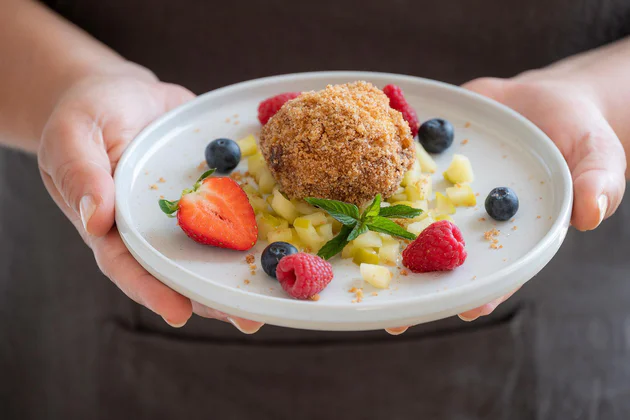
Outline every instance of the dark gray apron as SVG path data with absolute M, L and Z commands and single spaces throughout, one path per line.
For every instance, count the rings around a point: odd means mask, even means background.
M 98 271 L 92 255 L 43 189 L 33 157 L 4 150 L 0 156 L 0 419 L 303 419 L 511 419 L 630 419 L 630 266 L 630 202 L 594 233 L 571 232 L 557 257 L 515 297 L 486 319 L 469 324 L 453 318 L 413 328 L 401 337 L 391 337 L 384 332 L 340 333 L 298 331 L 267 326 L 254 336 L 244 336 L 229 325 L 194 317 L 183 330 L 170 329 L 160 318 L 130 301 Z M 272 74 L 329 69 L 377 70 L 411 74 L 459 83 L 478 76 L 509 76 L 618 39 L 630 33 L 630 3 L 626 0 L 502 0 L 290 1 L 58 0 L 51 6 L 123 55 L 154 70 L 163 80 L 179 83 L 199 93 L 231 83 Z

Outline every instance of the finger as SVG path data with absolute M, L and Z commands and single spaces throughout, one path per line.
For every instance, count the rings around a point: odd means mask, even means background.
M 603 220 L 613 214 L 621 202 L 625 189 L 625 182 L 626 161 L 624 151 L 619 140 L 610 126 L 602 119 L 591 125 L 589 131 L 583 135 L 565 155 L 572 173 L 574 189 L 574 202 L 571 224 L 579 230 L 592 230 L 599 226 Z
M 128 297 L 163 317 L 168 324 L 175 326 L 183 326 L 192 315 L 192 305 L 189 299 L 169 288 L 147 272 L 133 257 L 126 248 L 115 227 L 104 237 L 92 239 L 92 247 L 98 265 L 102 272 L 114 282 Z
M 197 315 L 205 318 L 209 318 L 231 323 L 235 327 L 244 334 L 253 334 L 260 330 L 260 328 L 265 324 L 237 317 L 231 316 L 223 312 L 208 307 L 197 302 L 193 301 L 192 303 L 193 311 Z
M 508 294 L 494 300 L 486 304 L 468 311 L 458 314 L 458 315 L 463 321 L 470 322 L 475 320 L 481 316 L 486 316 L 491 314 L 500 304 L 504 302 L 508 299 L 520 289 L 520 288 Z
M 486 78 L 481 78 L 475 79 L 462 85 L 462 87 L 482 95 L 499 102 L 504 102 L 505 95 L 504 92 L 506 80 L 497 78 L 484 77 Z
M 111 167 L 104 143 L 101 129 L 89 115 L 82 112 L 65 112 L 62 119 L 53 117 L 44 132 L 38 155 L 40 170 L 50 176 L 55 187 L 62 197 L 65 204 L 80 216 L 84 229 L 92 235 L 101 236 L 106 234 L 111 228 L 114 222 L 114 185 L 111 173 Z
M 409 327 L 395 327 L 393 328 L 386 328 L 385 331 L 391 335 L 395 335 L 394 336 L 400 335 L 407 331 Z

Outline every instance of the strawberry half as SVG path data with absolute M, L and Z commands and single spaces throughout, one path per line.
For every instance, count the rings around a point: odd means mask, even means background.
M 193 240 L 202 244 L 237 250 L 247 250 L 253 247 L 257 240 L 258 230 L 254 212 L 244 191 L 233 179 L 226 177 L 209 177 L 215 170 L 209 170 L 201 176 L 192 189 L 184 190 L 180 199 L 176 201 L 160 200 L 159 204 L 162 211 L 171 217 L 176 211 L 179 227 Z

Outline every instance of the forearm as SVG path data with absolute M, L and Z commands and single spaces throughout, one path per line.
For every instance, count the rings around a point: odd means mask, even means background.
M 81 79 L 91 76 L 124 74 L 150 78 L 154 77 L 148 70 L 128 62 L 111 50 L 35 1 L 27 0 L 0 0 L 0 76 L 0 143 L 29 151 L 36 151 L 43 128 L 57 101 L 69 87 Z

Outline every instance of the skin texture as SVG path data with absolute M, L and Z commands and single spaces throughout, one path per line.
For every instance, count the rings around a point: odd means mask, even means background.
M 153 119 L 193 97 L 185 88 L 160 82 L 149 70 L 128 62 L 106 47 L 32 0 L 0 0 L 0 56 L 7 65 L 0 65 L 0 139 L 7 146 L 37 153 L 43 180 L 52 197 L 93 251 L 99 267 L 130 298 L 157 313 L 174 327 L 182 327 L 193 313 L 231 323 L 243 333 L 255 333 L 263 324 L 235 318 L 199 304 L 169 289 L 143 269 L 126 250 L 114 226 L 114 189 L 112 174 L 120 155 L 131 139 Z M 630 131 L 625 102 L 630 95 L 630 38 L 563 61 L 544 69 L 528 72 L 511 79 L 481 79 L 470 82 L 465 87 L 503 103 L 528 117 L 552 138 L 567 159 L 573 176 L 575 195 L 572 223 L 579 230 L 592 230 L 616 210 L 623 196 Z M 491 313 L 508 295 L 459 316 L 469 321 Z M 403 333 L 408 327 L 387 330 L 394 335 Z

